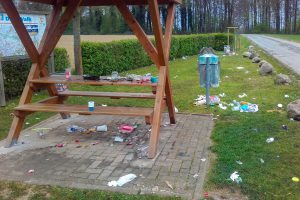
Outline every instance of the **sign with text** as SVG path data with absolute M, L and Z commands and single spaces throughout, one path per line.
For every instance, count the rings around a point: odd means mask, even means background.
M 25 49 L 18 36 L 7 14 L 3 13 L 0 12 L 0 56 L 7 57 L 7 56 L 11 56 L 26 55 L 26 53 Z M 39 45 L 45 30 L 46 26 L 46 16 L 44 15 L 20 14 L 21 18 L 32 40 L 36 47 Z

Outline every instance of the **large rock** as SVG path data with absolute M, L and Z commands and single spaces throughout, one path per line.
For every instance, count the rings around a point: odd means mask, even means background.
M 284 74 L 278 74 L 275 78 L 275 83 L 278 84 L 290 84 L 292 82 L 290 78 L 288 78 L 290 77 Z
M 251 52 L 249 58 L 250 59 L 252 60 L 253 58 L 258 57 L 260 56 L 255 52 Z
M 260 74 L 263 75 L 269 75 L 273 73 L 273 66 L 269 63 L 265 63 L 261 66 L 260 70 Z
M 248 52 L 250 52 L 251 53 L 255 51 L 254 46 L 250 45 L 248 48 Z
M 252 60 L 252 63 L 259 63 L 261 60 L 262 59 L 258 57 L 254 57 Z
M 259 67 L 260 67 L 265 63 L 267 63 L 267 61 L 263 60 L 262 59 L 259 63 Z
M 245 52 L 243 53 L 243 57 L 247 58 L 245 57 L 249 58 L 251 54 L 250 52 Z
M 291 104 L 288 104 L 287 110 L 289 118 L 292 118 L 296 120 L 300 120 L 300 99 L 299 99 L 295 101 L 290 103 Z

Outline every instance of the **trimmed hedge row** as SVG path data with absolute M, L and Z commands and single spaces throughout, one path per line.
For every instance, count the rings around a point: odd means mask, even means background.
M 152 64 L 152 62 L 147 55 L 140 44 L 137 40 L 125 40 L 121 41 L 117 41 L 105 43 L 87 42 L 82 42 L 81 47 L 82 47 L 83 67 L 85 74 L 100 75 L 106 75 L 111 74 L 112 71 L 116 71 L 120 72 L 141 67 L 148 66 Z M 172 43 L 170 53 L 170 59 L 179 58 L 186 56 L 197 55 L 203 47 L 211 47 L 218 51 L 222 51 L 227 43 L 227 34 L 195 34 L 197 35 L 192 35 L 172 36 Z M 232 36 L 229 38 L 232 40 Z M 151 41 L 154 43 L 154 40 Z
M 5 61 L 2 61 L 2 69 L 4 76 L 4 84 L 6 97 L 9 99 L 16 96 L 20 95 L 26 82 L 29 71 L 30 71 L 31 63 L 30 59 L 26 58 L 22 59 Z M 66 68 L 70 67 L 68 54 L 67 53 L 66 49 L 60 48 L 56 48 L 54 52 L 54 58 L 55 66 L 56 66 L 60 67 L 55 69 L 58 70 L 62 70 L 62 71 Z

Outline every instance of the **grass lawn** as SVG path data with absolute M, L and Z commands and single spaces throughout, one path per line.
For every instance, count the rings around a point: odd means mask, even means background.
M 300 177 L 300 140 L 299 133 L 300 123 L 288 119 L 284 108 L 282 112 L 277 111 L 277 104 L 282 103 L 286 107 L 289 102 L 300 98 L 300 92 L 296 82 L 288 86 L 280 86 L 274 85 L 273 76 L 262 77 L 258 75 L 258 68 L 256 64 L 252 64 L 250 60 L 242 58 L 241 54 L 239 55 L 227 57 L 221 57 L 222 69 L 221 87 L 210 90 L 212 94 L 226 93 L 226 97 L 222 98 L 223 102 L 230 103 L 234 100 L 248 101 L 259 105 L 259 111 L 255 113 L 244 113 L 234 112 L 229 109 L 223 110 L 217 107 L 197 107 L 192 104 L 197 95 L 205 93 L 204 89 L 198 86 L 197 56 L 190 57 L 186 60 L 171 61 L 170 70 L 175 103 L 180 112 L 195 113 L 213 113 L 217 119 L 215 129 L 212 136 L 213 141 L 212 152 L 216 155 L 206 183 L 205 191 L 210 191 L 220 188 L 238 188 L 252 199 L 300 199 L 300 184 L 292 181 L 292 177 Z M 74 200 L 77 193 L 76 199 L 93 199 L 93 195 L 102 194 L 107 195 L 105 199 L 142 199 L 136 196 L 127 196 L 111 193 L 60 188 L 44 186 L 31 186 L 14 183 L 5 183 L 0 189 L 0 195 L 9 188 L 12 192 L 15 186 L 11 187 L 10 184 L 25 187 L 28 194 L 28 187 L 34 188 L 38 187 L 46 194 L 54 199 L 60 194 Z M 0 137 L 4 139 L 9 128 L 11 120 L 8 116 L 18 101 L 10 101 L 8 107 L 0 109 Z M 126 100 L 94 99 L 97 104 L 132 106 L 147 106 L 152 105 L 153 101 L 144 100 L 138 101 Z M 77 86 L 72 86 L 76 90 L 122 91 L 141 91 L 142 88 L 128 89 L 129 88 Z M 273 64 L 277 73 L 283 73 L 292 75 L 294 80 L 300 78 L 278 65 L 276 61 L 260 52 L 261 56 Z M 143 74 L 147 73 L 158 74 L 154 66 L 137 69 L 127 73 Z M 238 185 L 229 180 L 229 175 L 237 170 L 244 181 Z M 28 118 L 29 126 L 49 116 L 49 114 L 37 114 Z M 70 98 L 68 103 L 75 103 L 86 104 L 91 98 Z M 250 43 L 243 37 L 241 52 L 243 52 Z M 33 97 L 35 101 L 45 96 L 43 92 Z M 274 136 L 275 142 L 267 144 L 266 139 Z M 238 95 L 246 92 L 247 97 L 239 100 Z M 281 125 L 288 125 L 288 131 L 282 130 Z M 239 65 L 246 69 L 240 70 L 236 69 Z M 236 161 L 243 161 L 242 165 L 237 164 Z M 37 193 L 32 199 L 39 199 Z M 284 94 L 288 94 L 291 98 L 285 98 Z M 266 161 L 261 164 L 260 159 Z
M 296 35 L 280 34 L 268 34 L 267 36 L 278 38 L 287 40 L 295 42 L 300 42 L 300 35 Z

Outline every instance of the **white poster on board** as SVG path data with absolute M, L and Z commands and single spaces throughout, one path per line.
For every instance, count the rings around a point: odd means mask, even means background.
M 26 53 L 25 49 L 18 36 L 14 28 L 11 23 L 10 18 L 6 15 L 8 14 L 2 13 L 0 11 L 0 56 L 4 57 L 9 56 L 26 55 Z M 45 30 L 46 26 L 46 16 L 44 15 L 20 14 L 21 18 L 30 36 L 36 47 L 39 45 Z

